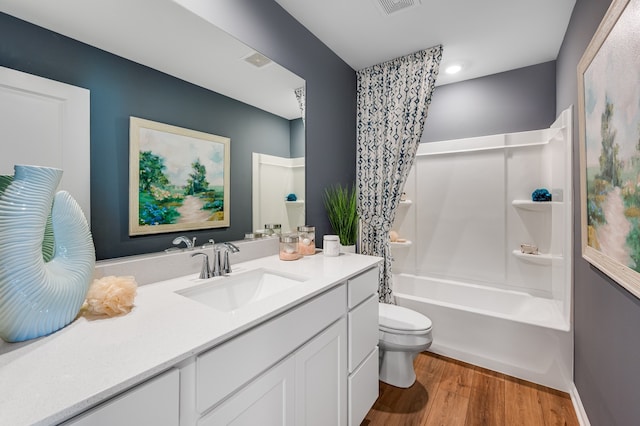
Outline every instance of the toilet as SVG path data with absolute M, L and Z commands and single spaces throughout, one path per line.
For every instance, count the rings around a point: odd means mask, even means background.
M 380 355 L 379 380 L 391 385 L 402 388 L 408 388 L 415 382 L 416 378 L 413 362 L 418 353 L 429 348 L 432 342 L 432 322 L 428 317 L 407 308 L 391 304 L 379 303 L 379 345 Z

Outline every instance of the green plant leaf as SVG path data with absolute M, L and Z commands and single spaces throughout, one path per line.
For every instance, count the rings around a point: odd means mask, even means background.
M 323 199 L 330 223 L 334 232 L 338 235 L 342 245 L 352 245 L 356 244 L 358 231 L 357 194 L 355 187 L 343 186 L 338 184 L 325 189 Z

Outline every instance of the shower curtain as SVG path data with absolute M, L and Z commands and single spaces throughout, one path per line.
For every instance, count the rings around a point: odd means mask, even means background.
M 357 72 L 357 124 L 356 183 L 358 190 L 358 211 L 361 221 L 361 232 L 359 244 L 359 253 L 379 256 L 385 259 L 380 268 L 379 291 L 379 301 L 386 303 L 392 303 L 391 276 L 391 260 L 389 232 L 393 223 L 404 184 L 411 169 L 422 134 L 442 55 L 442 45 L 430 48 L 367 68 Z

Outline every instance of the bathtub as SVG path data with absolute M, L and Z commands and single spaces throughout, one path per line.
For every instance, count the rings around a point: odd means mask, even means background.
M 535 297 L 523 292 L 498 289 L 479 285 L 412 275 L 402 273 L 393 276 L 393 288 L 397 304 L 412 309 L 429 317 L 433 324 L 433 342 L 430 351 L 556 389 L 569 392 L 572 385 L 573 339 L 568 316 L 564 312 L 562 304 L 557 300 Z

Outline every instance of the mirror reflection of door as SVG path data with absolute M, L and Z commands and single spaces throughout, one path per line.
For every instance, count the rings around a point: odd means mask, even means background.
M 287 158 L 257 153 L 253 153 L 252 181 L 253 231 L 264 229 L 266 224 L 281 224 L 282 234 L 296 231 L 298 226 L 305 225 L 305 211 L 304 207 L 305 193 L 305 157 Z

